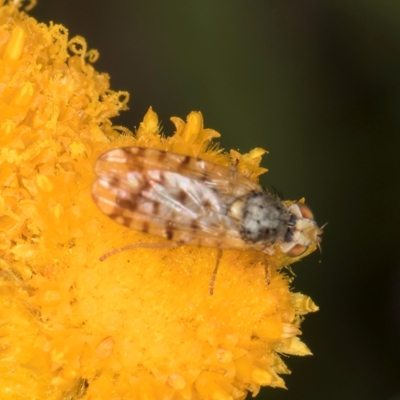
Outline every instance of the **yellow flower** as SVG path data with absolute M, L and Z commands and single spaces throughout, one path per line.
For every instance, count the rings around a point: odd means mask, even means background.
M 220 134 L 204 127 L 200 112 L 192 112 L 185 121 L 172 117 L 176 130 L 171 138 L 160 136 L 158 117 L 150 108 L 135 134 L 111 124 L 110 119 L 126 107 L 128 93 L 110 91 L 108 75 L 97 72 L 91 65 L 97 52 L 87 51 L 84 38 L 68 39 L 68 30 L 59 24 L 39 24 L 19 9 L 18 2 L 0 7 L 0 314 L 0 399 L 231 399 L 244 398 L 248 391 L 256 394 L 261 386 L 285 387 L 280 374 L 289 373 L 279 354 L 307 355 L 310 350 L 298 339 L 300 324 L 304 314 L 318 310 L 309 297 L 289 291 L 291 279 L 280 269 L 291 261 L 278 252 L 273 257 L 253 251 L 224 251 L 212 297 L 207 293 L 218 250 L 185 246 L 177 248 L 138 249 L 122 252 L 101 262 L 98 258 L 108 251 L 136 242 L 159 242 L 163 240 L 118 225 L 98 210 L 91 198 L 90 190 L 94 178 L 93 167 L 98 156 L 108 149 L 125 146 L 147 146 L 200 157 L 227 167 L 233 164 L 244 174 L 255 181 L 264 170 L 259 165 L 264 150 L 256 149 L 248 154 L 224 153 L 210 142 Z M 266 285 L 264 265 L 270 268 L 270 284 Z

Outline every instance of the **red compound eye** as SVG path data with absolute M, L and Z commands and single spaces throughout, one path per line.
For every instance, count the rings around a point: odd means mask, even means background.
M 295 257 L 299 256 L 305 252 L 308 248 L 308 246 L 300 245 L 302 244 L 298 244 L 293 247 L 287 252 L 286 251 L 287 256 L 291 257 Z
M 309 208 L 308 206 L 307 206 L 303 203 L 296 203 L 299 208 L 301 214 L 303 218 L 309 219 L 312 220 L 314 219 L 313 214 Z

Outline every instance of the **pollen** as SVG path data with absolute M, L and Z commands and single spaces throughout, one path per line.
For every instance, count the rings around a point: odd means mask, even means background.
M 93 65 L 98 55 L 81 37 L 71 38 L 63 25 L 39 23 L 28 15 L 18 0 L 0 6 L 0 306 L 2 323 L 0 327 L 0 399 L 15 399 L 243 399 L 249 393 L 256 395 L 262 386 L 285 388 L 282 375 L 290 373 L 281 355 L 309 356 L 311 350 L 299 339 L 301 323 L 305 315 L 319 309 L 307 295 L 293 292 L 291 288 L 293 278 L 284 267 L 299 258 L 288 258 L 278 249 L 270 254 L 252 250 L 223 250 L 213 296 L 209 296 L 209 286 L 219 249 L 192 246 L 164 247 L 165 240 L 118 224 L 98 209 L 91 197 L 96 159 L 107 150 L 130 146 L 151 148 L 201 158 L 227 168 L 235 168 L 254 183 L 265 170 L 260 163 L 265 150 L 257 148 L 247 154 L 223 151 L 215 140 L 221 135 L 213 129 L 205 128 L 202 114 L 196 110 L 185 119 L 171 117 L 175 132 L 170 136 L 162 134 L 157 114 L 150 108 L 135 132 L 112 124 L 111 119 L 127 108 L 129 93 L 111 90 L 108 75 L 97 71 Z M 104 254 L 133 243 L 141 243 L 137 247 L 100 260 Z M 312 245 L 306 254 L 316 249 Z

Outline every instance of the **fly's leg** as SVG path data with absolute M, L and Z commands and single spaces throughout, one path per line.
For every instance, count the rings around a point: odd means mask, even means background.
M 271 280 L 271 272 L 268 264 L 266 262 L 264 265 L 265 272 L 266 284 L 269 285 Z
M 130 244 L 126 246 L 113 250 L 101 256 L 99 260 L 103 261 L 113 255 L 117 254 L 126 250 L 141 248 L 170 248 L 177 247 L 183 245 L 178 242 L 169 241 L 171 242 L 159 243 L 138 243 Z M 209 286 L 209 294 L 213 296 L 215 282 L 221 258 L 223 253 L 222 249 L 217 249 L 216 264 L 212 274 Z
M 105 254 L 98 259 L 101 261 L 103 261 L 109 257 L 124 251 L 127 250 L 139 248 L 166 248 L 177 247 L 181 245 L 177 242 L 169 241 L 171 242 L 159 243 L 134 243 L 111 251 Z
M 222 258 L 222 249 L 217 249 L 217 253 L 216 264 L 212 274 L 209 286 L 209 295 L 213 295 L 214 291 L 214 288 L 216 277 L 218 270 L 221 258 Z

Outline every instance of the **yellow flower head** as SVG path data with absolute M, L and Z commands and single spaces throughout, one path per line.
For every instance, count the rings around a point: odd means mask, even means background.
M 228 250 L 223 252 L 213 296 L 207 293 L 218 250 L 185 246 L 174 248 L 139 248 L 114 255 L 102 262 L 98 259 L 109 251 L 136 242 L 158 243 L 164 240 L 120 226 L 100 212 L 92 200 L 90 192 L 94 178 L 93 167 L 98 156 L 109 149 L 126 146 L 152 147 L 203 158 L 226 167 L 235 164 L 240 172 L 254 181 L 266 170 L 258 166 L 265 150 L 256 149 L 243 156 L 234 150 L 228 155 L 209 143 L 220 135 L 212 129 L 204 129 L 200 112 L 192 112 L 185 121 L 172 117 L 176 130 L 171 138 L 160 136 L 158 116 L 150 109 L 134 135 L 125 128 L 112 126 L 110 119 L 126 107 L 128 93 L 110 91 L 108 75 L 97 72 L 91 64 L 98 54 L 87 50 L 85 40 L 79 37 L 69 39 L 67 29 L 57 24 L 39 24 L 20 10 L 16 2 L 0 7 L 0 311 L 1 315 L 0 336 L 0 399 L 243 399 L 248 391 L 256 394 L 261 386 L 285 387 L 280 374 L 289 373 L 279 354 L 308 355 L 311 351 L 297 338 L 303 314 L 318 310 L 309 297 L 289 291 L 291 279 L 280 269 L 292 261 L 279 252 L 270 256 L 260 252 Z M 268 267 L 270 284 L 266 283 L 264 266 Z

